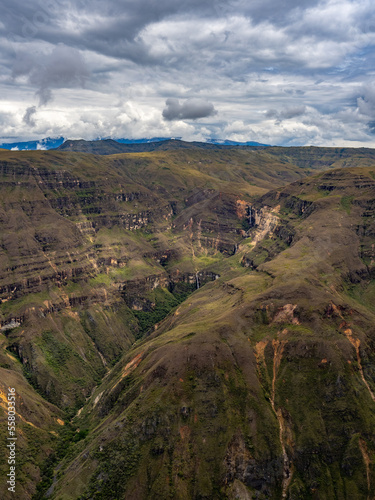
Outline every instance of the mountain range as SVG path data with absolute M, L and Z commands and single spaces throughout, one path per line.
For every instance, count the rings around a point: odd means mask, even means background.
M 138 144 L 139 151 L 148 150 L 152 150 L 152 143 L 164 142 L 172 140 L 172 138 L 166 138 L 156 137 L 152 138 L 130 139 L 119 138 L 114 140 L 112 139 L 97 139 L 93 141 L 75 140 L 77 141 L 65 140 L 63 137 L 53 138 L 48 137 L 40 140 L 21 142 L 4 143 L 0 144 L 0 149 L 17 150 L 39 150 L 64 149 L 77 147 L 84 148 L 86 152 L 93 152 L 99 147 L 94 143 L 98 142 L 106 145 L 108 150 L 110 143 L 112 147 L 110 155 L 119 152 L 127 152 L 128 148 L 122 148 L 118 144 L 134 145 L 134 152 Z M 251 141 L 243 143 L 227 140 L 207 139 L 206 143 L 194 143 L 197 144 L 210 144 L 228 146 L 242 145 L 243 146 L 266 146 L 266 145 Z M 142 149 L 140 145 L 149 144 L 150 149 Z M 154 145 L 156 149 L 158 145 Z
M 375 489 L 375 150 L 363 148 L 259 147 L 189 143 L 173 140 L 126 145 L 110 141 L 67 141 L 53 151 L 0 151 L 0 342 L 1 440 L 7 441 L 6 415 L 8 386 L 16 388 L 17 433 L 17 499 L 147 499 L 368 500 Z M 0 485 L 0 498 L 13 498 L 4 480 Z M 9 468 L 5 454 L 0 460 L 1 477 L 5 478 Z

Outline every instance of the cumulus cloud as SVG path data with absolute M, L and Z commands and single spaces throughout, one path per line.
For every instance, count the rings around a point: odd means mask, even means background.
M 83 88 L 89 76 L 89 72 L 84 59 L 80 52 L 74 48 L 58 45 L 49 54 L 31 55 L 23 52 L 16 60 L 13 66 L 13 77 L 16 79 L 20 77 L 26 77 L 30 85 L 37 88 L 36 94 L 39 99 L 39 105 L 44 105 L 52 100 L 52 89 L 71 88 Z
M 212 103 L 197 98 L 187 99 L 184 103 L 180 104 L 179 100 L 175 98 L 168 98 L 166 101 L 166 106 L 162 114 L 163 118 L 170 121 L 177 120 L 195 120 L 197 119 L 216 115 L 217 113 Z

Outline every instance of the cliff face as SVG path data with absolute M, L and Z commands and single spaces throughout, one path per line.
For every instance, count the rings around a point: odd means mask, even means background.
M 113 249 L 116 243 L 103 244 L 105 230 L 115 229 L 134 232 L 142 230 L 157 234 L 171 229 L 177 234 L 182 234 L 184 241 L 176 250 L 183 254 L 192 253 L 187 247 L 192 246 L 198 254 L 206 249 L 210 252 L 220 251 L 229 254 L 233 253 L 243 218 L 236 210 L 237 195 L 225 193 L 218 193 L 216 189 L 203 189 L 193 184 L 191 188 L 182 188 L 172 183 L 170 187 L 152 186 L 149 177 L 133 180 L 134 174 L 124 160 L 114 159 L 101 166 L 101 160 L 77 156 L 73 164 L 70 156 L 54 153 L 33 156 L 29 153 L 20 165 L 12 155 L 0 164 L 2 204 L 0 215 L 2 230 L 0 253 L 0 297 L 5 300 L 21 297 L 24 293 L 41 292 L 51 285 L 61 286 L 71 281 L 86 279 L 111 266 L 127 266 L 132 252 L 122 248 Z M 159 241 L 154 245 L 144 241 L 138 245 L 152 256 L 170 250 Z
M 53 283 L 59 286 L 69 281 L 88 277 L 96 273 L 98 268 L 106 262 L 118 261 L 118 257 L 113 253 L 109 255 L 102 249 L 103 245 L 94 245 L 94 237 L 102 229 L 116 227 L 132 231 L 152 225 L 153 220 L 164 221 L 167 225 L 171 215 L 170 206 L 160 202 L 145 189 L 131 191 L 124 181 L 122 185 L 115 184 L 116 192 L 108 192 L 112 187 L 100 182 L 86 181 L 65 170 L 57 171 L 34 167 L 22 167 L 3 165 L 0 169 L 1 180 L 2 206 L 0 216 L 2 227 L 1 250 L 1 271 L 0 294 L 3 299 L 19 297 L 26 292 L 41 292 Z M 127 187 L 130 192 L 124 192 Z
M 373 281 L 374 271 L 374 177 L 372 168 L 334 170 L 301 180 L 298 167 L 283 171 L 296 182 L 281 188 L 275 174 L 277 167 L 259 152 L 216 157 L 196 153 L 121 155 L 105 157 L 49 152 L 30 154 L 1 153 L 0 162 L 0 298 L 2 391 L 16 383 L 20 398 L 21 446 L 29 458 L 19 467 L 23 498 L 31 498 L 39 482 L 40 493 L 49 489 L 49 498 L 238 498 L 281 499 L 368 498 L 375 482 L 373 458 L 375 440 L 373 408 L 375 394 Z

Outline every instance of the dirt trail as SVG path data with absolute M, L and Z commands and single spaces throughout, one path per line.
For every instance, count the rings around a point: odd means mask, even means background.
M 259 341 L 255 346 L 255 354 L 258 366 L 261 362 L 266 369 L 265 357 L 264 356 L 264 351 L 267 345 L 268 345 L 268 341 Z
M 362 362 L 360 354 L 360 347 L 361 341 L 353 336 L 353 331 L 348 327 L 344 332 L 346 336 L 355 349 L 357 357 L 357 361 L 361 378 L 367 389 L 373 401 L 375 402 L 375 396 L 368 383 L 365 378 L 363 370 Z M 374 500 L 375 496 L 373 494 L 371 497 L 371 484 L 370 467 L 371 461 L 370 457 L 368 453 L 366 442 L 360 438 L 359 443 L 360 450 L 366 467 L 366 471 L 368 492 L 369 493 L 367 497 L 368 500 Z
M 360 351 L 359 353 L 360 343 L 361 343 L 359 339 L 354 337 L 351 329 L 346 329 L 344 332 L 346 336 L 351 343 L 354 347 L 356 351 L 357 359 L 358 364 L 360 373 L 362 380 L 367 388 L 372 399 L 375 403 L 375 396 L 370 387 L 364 376 L 364 374 L 361 360 Z
M 370 471 L 370 467 L 371 461 L 368 453 L 367 448 L 366 442 L 362 439 L 360 437 L 359 441 L 359 445 L 363 458 L 366 468 L 367 482 L 368 492 L 371 493 L 371 486 Z M 368 500 L 372 500 L 375 498 L 374 496 L 370 497 L 370 493 L 367 498 Z
M 276 382 L 277 376 L 280 366 L 285 345 L 287 344 L 287 340 L 274 339 L 272 342 L 274 352 L 273 363 L 273 373 L 271 391 L 270 402 L 279 424 L 279 436 L 283 457 L 283 473 L 282 494 L 282 498 L 286 498 L 289 485 L 290 485 L 293 473 L 292 466 L 287 454 L 286 447 L 287 440 L 286 436 L 288 433 L 287 424 L 285 421 L 281 408 L 276 409 L 275 403 L 276 389 Z M 257 343 L 255 347 L 256 357 L 258 365 L 262 364 L 266 368 L 264 352 L 268 342 L 262 341 Z M 284 335 L 287 333 L 285 330 L 278 335 Z
M 270 400 L 272 408 L 277 418 L 279 425 L 279 433 L 283 456 L 283 475 L 282 494 L 282 498 L 286 498 L 288 488 L 292 478 L 291 464 L 286 451 L 286 443 L 284 438 L 286 427 L 281 408 L 275 409 L 276 382 L 277 374 L 280 366 L 285 345 L 288 341 L 284 340 L 273 339 L 272 343 L 274 350 L 273 368 L 272 389 Z

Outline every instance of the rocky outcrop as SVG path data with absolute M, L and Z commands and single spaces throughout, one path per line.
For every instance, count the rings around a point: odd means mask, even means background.
M 278 215 L 280 209 L 280 205 L 274 208 L 265 205 L 259 208 L 255 206 L 249 205 L 247 209 L 247 217 L 246 217 L 249 229 L 245 232 L 244 236 L 247 237 L 251 236 L 254 247 L 258 242 L 262 241 L 265 237 L 273 234 L 280 223 L 280 219 Z
M 190 291 L 197 289 L 206 283 L 220 278 L 218 274 L 210 271 L 202 271 L 195 273 L 180 273 L 177 271 L 171 274 L 151 275 L 141 279 L 127 281 L 119 286 L 120 292 L 128 306 L 134 310 L 142 310 L 148 312 L 155 306 L 147 297 L 149 293 L 158 288 L 164 288 L 172 292 L 176 291 L 180 284 L 186 284 Z
M 0 323 L 1 325 L 0 331 L 5 333 L 11 330 L 20 326 L 21 326 L 21 318 L 11 318 L 9 322 L 5 323 L 6 322 Z
M 271 459 L 268 461 L 261 462 L 255 459 L 247 448 L 245 442 L 244 437 L 239 433 L 233 436 L 228 446 L 224 464 L 226 470 L 225 479 L 225 483 L 229 484 L 237 480 L 241 481 L 245 485 L 263 495 L 263 498 L 271 498 L 274 490 L 280 482 L 282 477 L 283 471 L 282 460 L 278 458 Z

